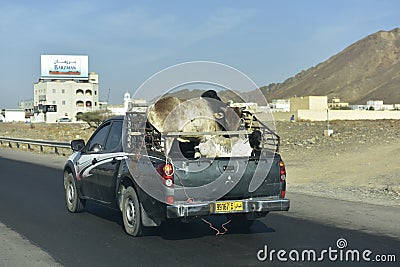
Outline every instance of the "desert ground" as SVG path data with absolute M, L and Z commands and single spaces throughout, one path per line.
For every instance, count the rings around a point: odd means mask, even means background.
M 330 123 L 330 129 L 334 129 L 334 134 L 330 137 L 323 136 L 323 132 L 327 127 L 326 122 L 276 122 L 276 128 L 281 137 L 281 154 L 287 165 L 288 191 L 362 202 L 379 204 L 400 206 L 400 121 L 394 120 L 383 120 L 379 121 L 335 121 Z
M 279 121 L 275 122 L 277 132 L 281 138 L 280 152 L 286 164 L 288 192 L 294 192 L 339 199 L 393 206 L 400 206 L 400 120 L 381 120 L 377 121 L 330 121 L 330 127 L 334 132 L 332 136 L 328 137 L 322 134 L 327 127 L 326 122 L 299 122 Z M 88 139 L 92 133 L 94 129 L 81 124 L 62 123 L 58 124 L 36 124 L 0 123 L 0 136 L 47 140 L 68 141 L 79 138 Z M 67 155 L 71 151 L 65 150 L 62 154 Z M 36 148 L 33 153 L 39 153 Z M 4 148 L 8 145 L 4 143 Z

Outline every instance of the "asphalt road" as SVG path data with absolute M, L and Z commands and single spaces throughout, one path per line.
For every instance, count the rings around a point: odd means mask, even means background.
M 61 169 L 4 158 L 0 157 L 0 221 L 45 251 L 59 263 L 65 266 L 213 266 L 364 266 L 399 266 L 400 258 L 400 239 L 380 234 L 332 226 L 317 220 L 308 220 L 289 215 L 291 212 L 296 214 L 296 209 L 287 214 L 271 214 L 255 223 L 248 232 L 235 232 L 229 231 L 224 235 L 215 236 L 215 231 L 200 219 L 188 224 L 177 222 L 169 222 L 156 229 L 147 232 L 144 237 L 134 238 L 128 236 L 124 233 L 120 213 L 89 202 L 84 213 L 70 214 L 65 207 Z M 272 262 L 269 257 L 264 261 L 257 260 L 257 253 L 267 246 L 269 251 L 282 249 L 286 251 L 297 250 L 301 254 L 303 250 L 315 250 L 318 256 L 323 249 L 338 249 L 337 240 L 341 238 L 347 239 L 347 247 L 339 250 L 345 253 L 348 249 L 363 251 L 367 249 L 373 251 L 369 258 L 373 260 L 377 254 L 395 255 L 397 263 L 359 262 L 331 261 L 326 253 L 324 262 L 294 261 L 280 262 L 275 252 Z M 225 222 L 225 218 L 208 218 L 218 229 Z M 393 223 L 400 225 L 398 221 Z M 329 213 L 335 214 L 334 210 Z

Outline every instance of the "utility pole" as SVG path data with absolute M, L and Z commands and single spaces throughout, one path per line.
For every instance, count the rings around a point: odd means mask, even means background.
M 327 130 L 324 130 L 324 136 L 332 136 L 333 132 L 334 131 L 330 129 L 329 120 L 329 109 L 327 109 Z
M 107 102 L 107 107 L 109 103 L 110 91 L 111 90 L 109 87 L 108 91 Z
M 327 130 L 329 131 L 330 130 L 329 127 L 329 109 L 327 109 Z

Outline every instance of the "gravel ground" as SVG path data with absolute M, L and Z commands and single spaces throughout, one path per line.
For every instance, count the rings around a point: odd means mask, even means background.
M 310 154 L 318 154 L 324 152 L 330 155 L 336 155 L 346 152 L 353 152 L 364 147 L 379 145 L 393 144 L 397 142 L 400 136 L 400 121 L 396 120 L 381 120 L 377 121 L 336 121 L 330 122 L 330 127 L 334 132 L 331 137 L 326 137 L 322 134 L 327 128 L 326 122 L 293 122 L 295 123 L 276 121 L 276 128 L 278 133 L 281 137 L 282 151 L 285 151 L 287 155 L 295 156 L 300 152 Z
M 319 196 L 371 203 L 400 206 L 400 166 L 399 162 L 400 156 L 400 120 L 381 120 L 379 121 L 334 121 L 330 123 L 330 127 L 335 133 L 330 137 L 323 136 L 323 132 L 327 127 L 326 122 L 276 122 L 277 131 L 281 138 L 281 153 L 287 165 L 288 177 L 288 190 L 296 192 Z
M 5 137 L 25 138 L 32 139 L 48 140 L 57 141 L 70 141 L 74 139 L 82 138 L 86 140 L 90 137 L 94 130 L 93 128 L 88 128 L 87 124 L 73 123 L 57 123 L 52 124 L 38 123 L 33 124 L 15 123 L 0 123 L 0 136 Z

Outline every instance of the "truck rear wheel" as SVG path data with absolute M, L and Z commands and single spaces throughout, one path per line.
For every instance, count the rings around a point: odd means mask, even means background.
M 139 236 L 142 234 L 143 228 L 141 217 L 140 203 L 136 193 L 133 187 L 129 187 L 123 192 L 122 203 L 123 203 L 122 208 L 123 222 L 126 233 L 133 236 Z

